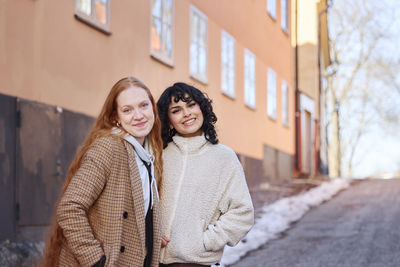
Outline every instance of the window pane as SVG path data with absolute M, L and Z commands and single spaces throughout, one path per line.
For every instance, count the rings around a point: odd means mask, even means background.
M 276 72 L 271 69 L 269 69 L 268 72 L 268 95 L 267 108 L 268 114 L 271 118 L 276 119 Z
M 173 0 L 152 0 L 152 30 L 151 49 L 153 52 L 157 52 L 154 56 L 162 61 L 166 61 L 167 64 L 172 64 L 173 44 L 172 39 L 173 41 Z
M 221 87 L 223 92 L 228 92 L 228 82 L 226 73 L 225 68 L 222 68 L 221 75 Z
M 206 72 L 207 74 L 207 22 L 206 18 L 202 13 L 192 6 L 190 18 L 191 18 L 190 24 L 190 58 L 191 74 L 196 78 L 205 83 L 207 78 Z
M 172 24 L 172 0 L 164 0 L 163 17 L 163 23 L 170 25 Z
M 288 85 L 286 81 L 285 80 L 282 84 L 282 120 L 285 125 L 288 125 Z
M 192 73 L 198 73 L 198 63 L 197 56 L 198 52 L 197 45 L 195 42 L 192 42 L 190 46 L 190 69 Z
M 276 18 L 276 0 L 266 0 L 268 1 L 267 3 L 267 7 L 268 11 L 273 18 Z
M 287 0 L 281 0 L 281 25 L 284 30 L 287 31 L 288 28 L 287 27 L 288 23 L 287 18 Z
M 153 18 L 152 21 L 152 30 L 151 28 L 152 34 L 151 49 L 157 51 L 161 49 L 161 22 L 159 19 L 155 18 Z
M 223 92 L 229 96 L 233 97 L 235 96 L 234 79 L 234 40 L 229 34 L 222 30 L 221 39 L 221 64 L 222 68 L 221 71 L 221 87 Z
M 195 42 L 196 42 L 196 41 L 198 34 L 198 20 L 199 20 L 198 16 L 194 14 L 192 17 L 191 24 L 191 40 Z
M 161 0 L 152 0 L 152 15 L 158 18 L 161 18 Z
M 246 50 L 245 51 L 245 101 L 247 106 L 254 108 L 255 106 L 255 60 L 254 56 L 250 51 Z
M 95 18 L 98 20 L 103 24 L 107 24 L 107 4 L 108 0 L 95 0 Z
M 200 41 L 202 46 L 206 46 L 207 40 L 207 26 L 206 22 L 202 19 L 200 21 Z
M 89 16 L 91 15 L 91 0 L 77 0 L 77 7 L 79 10 L 79 11 L 84 13 Z
M 199 73 L 204 79 L 206 76 L 206 68 L 207 62 L 206 53 L 206 49 L 205 47 L 201 47 L 201 49 L 199 51 Z
M 171 27 L 169 27 L 167 28 L 166 39 L 165 43 L 166 45 L 166 53 L 169 58 L 173 57 L 172 56 L 172 31 Z
M 227 49 L 227 39 L 224 33 L 225 32 L 221 32 L 221 88 L 223 92 L 228 93 L 228 86 L 227 67 L 228 62 Z
M 229 85 L 232 98 L 235 94 L 235 87 L 234 83 L 235 75 L 234 68 L 235 64 L 234 47 L 234 42 L 233 38 L 231 38 L 229 46 L 229 63 L 228 61 L 229 67 Z
M 167 24 L 162 24 L 162 30 L 161 37 L 162 35 L 161 41 L 162 45 L 161 50 L 164 52 L 168 51 L 167 50 L 167 46 L 166 41 L 167 43 L 168 26 Z

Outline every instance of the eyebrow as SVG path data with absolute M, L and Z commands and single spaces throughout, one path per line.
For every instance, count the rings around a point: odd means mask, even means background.
M 131 105 L 127 104 L 126 105 L 118 106 L 121 108 L 127 107 L 131 107 Z
M 180 106 L 173 106 L 168 109 L 170 110 L 180 108 Z
M 187 105 L 188 105 L 192 103 L 192 102 L 196 103 L 198 102 L 195 102 L 195 101 L 191 99 L 190 101 L 186 102 L 182 101 Z M 179 108 L 181 108 L 181 106 L 177 105 L 178 106 L 173 106 L 170 108 L 169 109 L 169 110 Z

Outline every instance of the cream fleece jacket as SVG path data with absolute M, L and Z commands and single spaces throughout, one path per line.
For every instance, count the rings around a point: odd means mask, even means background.
M 242 167 L 236 155 L 232 149 L 220 144 L 213 145 L 202 136 L 187 138 L 175 135 L 163 153 L 164 167 L 160 204 L 161 206 L 162 234 L 168 237 L 170 241 L 166 247 L 161 250 L 160 262 L 165 264 L 174 263 L 195 263 L 209 265 L 219 262 L 225 245 L 233 246 L 237 244 L 251 228 L 254 222 L 254 210 Z

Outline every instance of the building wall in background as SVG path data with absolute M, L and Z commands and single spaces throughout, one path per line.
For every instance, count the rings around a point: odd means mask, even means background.
M 144 81 L 151 89 L 157 98 L 166 87 L 177 81 L 188 82 L 207 92 L 213 100 L 218 120 L 218 129 L 221 141 L 239 153 L 261 160 L 263 156 L 263 146 L 268 145 L 289 154 L 294 154 L 293 99 L 292 51 L 290 41 L 290 35 L 282 30 L 280 20 L 280 1 L 277 1 L 276 19 L 272 18 L 267 11 L 266 1 L 192 0 L 174 1 L 173 28 L 173 59 L 171 67 L 155 59 L 150 52 L 151 22 L 151 1 L 110 1 L 110 35 L 105 34 L 74 18 L 75 10 L 74 1 L 8 1 L 1 1 L 0 46 L 0 92 L 6 94 L 61 107 L 92 116 L 97 116 L 108 91 L 117 80 L 128 75 L 133 75 Z M 189 71 L 190 9 L 192 5 L 207 16 L 208 23 L 207 58 L 207 82 L 203 83 L 191 77 Z M 221 92 L 221 30 L 228 32 L 235 40 L 235 99 L 228 97 Z M 248 49 L 255 55 L 256 67 L 256 102 L 255 109 L 247 108 L 244 103 L 244 49 Z M 267 117 L 267 72 L 268 68 L 274 69 L 277 74 L 277 116 L 276 121 Z M 284 79 L 289 85 L 289 120 L 288 127 L 283 125 L 281 113 L 281 84 Z

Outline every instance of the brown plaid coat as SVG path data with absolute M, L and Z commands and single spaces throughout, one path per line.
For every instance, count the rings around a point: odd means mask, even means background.
M 144 204 L 141 180 L 136 163 L 133 148 L 129 143 L 120 138 L 110 136 L 101 138 L 94 142 L 87 152 L 82 161 L 79 169 L 71 181 L 57 208 L 57 220 L 66 239 L 60 255 L 59 266 L 91 266 L 101 259 L 102 254 L 107 256 L 106 266 L 143 266 L 144 259 L 146 254 L 145 241 L 145 221 Z M 156 267 L 159 263 L 159 255 L 161 243 L 161 235 L 159 227 L 159 204 L 158 199 L 154 193 L 153 217 L 154 221 L 154 241 L 152 266 Z

